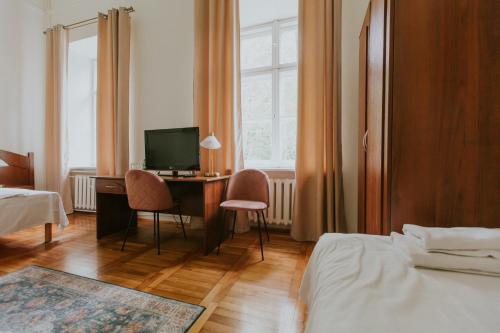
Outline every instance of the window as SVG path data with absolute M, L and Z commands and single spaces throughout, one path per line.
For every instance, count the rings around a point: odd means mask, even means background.
M 69 167 L 73 169 L 90 168 L 95 168 L 96 164 L 96 105 L 97 83 L 97 36 L 78 40 L 70 43 L 68 54 L 68 113 L 69 159 Z
M 298 26 L 296 17 L 250 27 L 242 28 L 240 35 L 241 79 L 242 124 L 245 165 L 249 167 L 274 168 L 294 168 L 296 152 L 297 104 L 297 72 Z

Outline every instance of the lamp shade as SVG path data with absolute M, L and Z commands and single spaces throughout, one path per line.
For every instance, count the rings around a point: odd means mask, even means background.
M 217 149 L 218 149 L 222 146 L 221 145 L 217 139 L 212 132 L 212 134 L 208 136 L 200 142 L 200 146 L 204 148 L 212 150 Z

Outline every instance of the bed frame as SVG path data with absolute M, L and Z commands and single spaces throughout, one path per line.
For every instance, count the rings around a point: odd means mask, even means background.
M 8 165 L 0 168 L 0 187 L 11 187 L 29 189 L 34 189 L 34 153 L 31 152 L 26 155 L 22 155 L 0 149 L 0 159 Z M 45 224 L 45 243 L 51 242 L 52 238 L 52 224 Z

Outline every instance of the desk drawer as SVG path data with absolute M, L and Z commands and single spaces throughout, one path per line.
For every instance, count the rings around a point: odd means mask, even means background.
M 125 182 L 124 180 L 102 179 L 96 179 L 96 192 L 99 193 L 125 194 L 126 194 L 126 189 Z

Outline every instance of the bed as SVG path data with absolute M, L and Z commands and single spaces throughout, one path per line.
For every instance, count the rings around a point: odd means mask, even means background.
M 390 237 L 356 234 L 324 234 L 316 245 L 304 275 L 300 291 L 301 297 L 308 307 L 308 312 L 305 332 L 438 332 L 442 333 L 451 332 L 500 332 L 500 277 L 496 277 L 408 267 L 394 249 Z
M 52 239 L 52 224 L 56 224 L 60 228 L 64 228 L 68 223 L 61 200 L 57 192 L 34 191 L 34 157 L 33 153 L 22 155 L 0 149 L 0 236 L 8 234 L 28 228 L 41 225 L 45 225 L 45 242 L 49 243 Z

